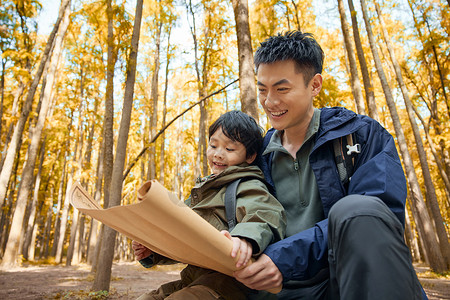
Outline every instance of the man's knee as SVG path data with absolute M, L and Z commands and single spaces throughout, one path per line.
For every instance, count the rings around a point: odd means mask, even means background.
M 360 216 L 372 216 L 380 219 L 390 224 L 400 230 L 404 228 L 403 227 L 393 212 L 388 208 L 386 204 L 376 197 L 361 195 L 348 195 L 335 203 L 329 213 L 329 222 L 336 225 L 345 222 L 346 220 Z

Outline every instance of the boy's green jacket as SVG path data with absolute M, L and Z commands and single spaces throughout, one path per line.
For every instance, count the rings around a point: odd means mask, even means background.
M 256 166 L 250 166 L 245 163 L 238 166 L 233 166 L 229 167 L 218 175 L 210 175 L 200 180 L 191 191 L 191 194 L 187 202 L 190 207 L 218 230 L 228 230 L 228 226 L 224 204 L 225 198 L 225 192 L 228 185 L 237 179 L 242 178 L 236 192 L 236 212 L 237 224 L 234 229 L 230 232 L 232 236 L 243 237 L 250 241 L 253 247 L 253 253 L 256 255 L 261 253 L 269 244 L 280 240 L 284 237 L 286 226 L 286 219 L 284 209 L 280 203 L 269 192 L 264 180 L 263 172 Z

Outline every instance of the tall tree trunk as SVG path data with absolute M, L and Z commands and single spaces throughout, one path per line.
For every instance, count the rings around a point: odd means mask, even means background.
M 24 82 L 19 82 L 18 87 L 15 91 L 14 93 L 13 91 L 14 98 L 11 111 L 11 117 L 16 118 L 18 112 L 19 106 L 19 100 L 23 94 L 23 93 L 25 89 L 25 84 L 22 83 Z M 10 122 L 6 135 L 5 141 L 3 147 L 3 153 L 7 153 L 8 149 L 8 146 L 12 138 L 14 126 L 14 122 Z M 6 158 L 6 154 L 5 156 L 2 156 L 2 158 L 0 162 L 0 169 L 3 169 L 4 162 Z M 21 149 L 19 145 L 17 145 L 17 149 Z M 22 140 L 20 140 L 20 146 Z M 6 195 L 6 190 L 5 193 Z
M 114 152 L 114 134 L 113 129 L 114 105 L 114 101 L 113 97 L 114 93 L 114 71 L 117 58 L 117 49 L 114 44 L 113 21 L 113 15 L 112 0 L 106 0 L 107 26 L 108 30 L 107 35 L 107 44 L 108 48 L 107 53 L 107 81 L 106 86 L 105 109 L 103 128 L 103 151 L 104 155 L 103 160 L 103 170 L 104 180 L 103 184 L 104 206 L 105 208 L 109 207 L 110 191 L 111 181 L 114 159 L 113 150 Z M 92 272 L 96 272 L 99 262 L 97 258 L 102 248 L 102 239 L 99 240 L 94 256 L 95 261 L 92 266 Z M 103 237 L 105 226 L 101 226 L 100 236 Z
M 338 0 L 338 7 L 340 16 L 342 32 L 343 33 L 345 49 L 346 49 L 347 55 L 349 62 L 351 82 L 352 93 L 356 104 L 357 113 L 365 115 L 366 114 L 365 110 L 364 99 L 362 93 L 361 87 L 358 74 L 356 58 L 353 49 L 350 37 L 348 24 L 347 22 L 343 0 Z
M 55 261 L 56 263 L 60 263 L 62 262 L 65 238 L 66 234 L 67 227 L 67 223 L 69 215 L 70 204 L 69 201 L 69 192 L 72 186 L 73 182 L 73 171 L 74 173 L 73 169 L 70 174 L 68 176 L 66 187 L 66 192 L 64 198 L 64 203 L 62 209 L 61 219 L 59 229 L 59 234 L 57 246 L 56 251 Z
M 38 171 L 35 182 L 31 209 L 29 218 L 25 237 L 25 241 L 22 253 L 25 259 L 33 261 L 34 257 L 29 257 L 28 252 L 29 254 L 29 249 L 33 236 L 33 230 L 35 225 L 36 215 L 36 208 L 38 201 L 38 195 L 40 186 L 41 178 L 42 167 L 44 160 L 45 148 L 45 144 L 46 138 L 45 136 L 41 145 L 40 155 Z
M 96 251 L 95 250 L 98 244 L 98 240 L 99 230 L 98 231 L 99 222 L 92 218 L 91 223 L 89 236 L 88 240 L 87 263 L 94 266 L 94 259 Z M 98 203 L 100 203 L 101 197 L 102 182 L 103 174 L 103 153 L 100 146 L 100 152 L 98 156 L 96 173 L 97 175 L 96 179 L 95 186 L 94 200 Z
M 387 81 L 378 52 L 376 41 L 373 35 L 365 1 L 361 0 L 363 15 L 375 64 L 390 112 L 394 126 L 398 143 L 403 160 L 411 190 L 413 204 L 417 209 L 419 219 L 416 220 L 418 227 L 424 234 L 425 247 L 430 261 L 430 267 L 436 272 L 443 272 L 446 268 L 446 264 L 439 248 L 437 248 L 438 242 L 429 216 L 425 204 L 415 172 L 413 163 L 408 149 L 403 131 L 392 94 Z
M 54 230 L 54 234 L 53 238 L 52 249 L 50 255 L 56 257 L 56 255 L 58 251 L 58 246 L 59 234 L 61 226 L 62 199 L 63 199 L 64 188 L 64 184 L 66 181 L 67 176 L 66 173 L 66 163 L 67 157 L 66 159 L 67 151 L 68 147 L 66 147 L 65 156 L 64 154 L 63 161 L 64 159 L 61 177 L 61 179 L 59 183 L 57 201 L 57 205 L 55 215 L 55 222 L 54 220 L 55 225 L 53 226 Z M 67 139 L 66 144 L 67 146 L 69 143 Z
M 428 54 L 424 51 L 421 51 L 421 58 L 428 73 L 429 83 L 424 85 L 430 90 L 430 103 L 429 107 L 430 111 L 430 116 L 434 129 L 435 127 L 436 134 L 440 136 L 442 133 L 442 128 L 441 121 L 439 117 L 438 107 L 438 103 L 439 99 L 437 97 L 438 92 L 435 88 L 433 83 L 434 81 L 434 72 L 430 62 Z M 450 176 L 450 162 L 449 153 L 447 148 L 445 145 L 445 141 L 443 137 L 439 141 L 441 160 L 444 166 L 443 170 L 446 174 L 448 179 Z M 412 1 L 408 0 L 408 4 L 410 8 L 416 30 L 420 40 L 424 46 L 424 49 L 427 43 L 427 39 L 423 35 L 420 28 L 420 23 L 416 17 L 417 9 L 414 8 Z M 421 97 L 426 101 L 425 97 Z
M 44 225 L 43 235 L 42 236 L 40 245 L 41 245 L 39 253 L 39 259 L 46 258 L 49 256 L 51 227 L 52 222 L 53 208 L 52 201 L 50 201 L 50 204 L 47 213 Z M 54 186 L 52 186 L 51 189 L 51 198 L 49 199 L 53 199 Z
M 170 51 L 171 46 L 170 43 L 171 30 L 169 29 L 168 35 L 167 50 L 166 57 L 165 80 L 164 86 L 163 105 L 163 113 L 162 126 L 160 127 L 164 128 L 166 124 L 167 104 L 167 98 L 168 84 L 169 84 L 168 80 L 168 76 L 170 71 L 169 66 L 171 56 Z M 161 137 L 161 141 L 160 164 L 160 174 L 159 178 L 160 182 L 164 185 L 165 179 L 165 167 L 164 169 L 165 161 L 165 132 L 164 132 Z
M 255 77 L 253 61 L 253 52 L 251 42 L 248 11 L 248 0 L 232 0 L 233 7 L 236 26 L 236 31 L 238 47 L 239 67 L 239 84 L 240 90 L 241 110 L 255 118 L 258 122 L 259 121 L 257 98 L 256 92 Z
M 412 108 L 413 108 L 416 115 L 419 119 L 421 123 L 425 133 L 428 144 L 430 148 L 431 153 L 432 153 L 438 169 L 440 173 L 444 183 L 447 194 L 447 202 L 450 206 L 450 199 L 448 195 L 450 194 L 450 180 L 447 175 L 445 171 L 444 167 L 439 156 L 437 152 L 433 141 L 430 135 L 428 126 L 423 119 L 420 114 L 416 107 L 413 104 Z
M 446 260 L 447 264 L 447 269 L 450 265 L 450 247 L 444 223 L 440 210 L 428 163 L 426 154 L 420 133 L 420 130 L 415 119 L 415 114 L 406 85 L 404 82 L 400 66 L 396 58 L 394 50 L 389 38 L 384 21 L 382 17 L 381 10 L 378 3 L 375 3 L 376 9 L 381 26 L 384 40 L 388 49 L 389 55 L 395 71 L 397 81 L 400 87 L 403 97 L 413 132 L 416 144 L 416 148 L 418 153 L 426 189 L 426 195 L 427 203 L 430 209 L 435 226 L 439 241 L 441 252 Z
M 353 34 L 359 63 L 362 74 L 365 93 L 368 111 L 370 117 L 378 121 L 379 119 L 372 81 L 370 75 L 362 45 L 361 39 L 359 33 L 357 18 L 357 13 L 355 9 L 354 10 L 353 0 L 348 0 L 348 3 L 352 22 Z
M 0 78 L 0 139 L 2 135 L 2 131 L 3 127 L 2 128 L 3 121 L 3 112 L 4 100 L 5 72 L 6 59 L 2 58 L 1 59 L 1 69 L 2 67 Z M 3 155 L 4 154 L 0 154 L 0 161 L 2 160 L 1 158 Z M 2 52 L 3 54 L 3 50 L 2 48 Z
M 158 89 L 159 81 L 160 59 L 161 30 L 162 25 L 161 21 L 158 21 L 155 42 L 154 70 L 152 77 L 151 91 L 152 109 L 152 113 L 150 125 L 150 134 L 151 140 L 155 136 L 157 131 L 158 111 L 158 100 L 159 96 Z M 156 179 L 156 147 L 154 142 L 150 146 L 150 154 L 148 174 L 148 179 Z
M 23 104 L 20 117 L 15 127 L 14 131 L 4 162 L 0 175 L 0 206 L 2 206 L 5 198 L 7 185 L 10 177 L 14 161 L 15 154 L 19 151 L 18 145 L 21 138 L 30 112 L 32 108 L 33 99 L 49 56 L 51 50 L 60 24 L 67 9 L 70 9 L 70 0 L 63 0 L 60 8 L 58 17 L 53 29 L 49 37 L 45 48 L 37 71 L 32 82 L 28 94 Z M 12 244 L 8 253 L 2 262 L 2 266 L 10 265 L 15 258 L 15 252 L 17 248 L 17 244 L 16 243 Z
M 447 114 L 450 118 L 450 106 L 447 95 L 446 90 L 446 86 L 445 82 L 446 80 L 444 74 L 443 74 L 441 65 L 439 61 L 439 56 L 436 49 L 435 43 L 433 40 L 433 35 L 431 34 L 433 31 L 430 27 L 428 19 L 426 15 L 427 14 L 423 14 L 424 21 L 430 34 L 429 37 L 431 41 L 431 47 L 439 76 L 440 84 L 441 82 L 442 95 L 447 108 Z
M 4 203 L 4 207 L 2 207 L 3 212 L 1 222 L 2 224 L 2 231 L 0 247 L 0 253 L 2 258 L 6 247 L 7 238 L 11 223 L 10 220 L 13 213 L 14 188 L 11 188 L 9 193 L 8 202 Z M 18 151 L 14 167 L 13 177 L 9 184 L 12 187 L 16 186 L 16 183 L 18 175 L 17 171 L 19 163 L 19 153 Z
M 27 160 L 23 168 L 21 183 L 16 202 L 16 208 L 12 222 L 10 232 L 4 257 L 1 265 L 4 267 L 12 266 L 17 264 L 17 252 L 25 214 L 25 210 L 28 198 L 31 188 L 38 147 L 44 125 L 47 115 L 50 99 L 51 92 L 64 37 L 70 21 L 70 5 L 66 5 L 64 12 L 63 10 L 64 18 L 61 28 L 55 41 L 55 47 L 53 51 L 53 58 L 51 64 L 49 75 L 47 79 L 47 84 L 44 92 L 44 96 L 36 125 L 33 131 L 33 135 L 30 144 Z
M 126 75 L 126 83 L 124 97 L 124 101 L 116 151 L 111 182 L 111 187 L 109 207 L 120 205 L 122 192 L 122 184 L 125 160 L 126 158 L 126 148 L 128 137 L 133 100 L 137 57 L 138 51 L 142 14 L 143 0 L 137 0 L 135 18 L 131 43 L 131 48 Z M 99 261 L 93 286 L 93 291 L 104 290 L 109 291 L 112 263 L 114 255 L 114 247 L 116 235 L 116 231 L 108 227 L 105 227 L 102 245 L 102 255 Z
M 405 214 L 405 240 L 409 249 L 410 249 L 412 257 L 413 262 L 419 262 L 420 260 L 420 254 L 418 250 L 418 246 L 413 232 L 409 215 L 408 211 L 406 209 Z

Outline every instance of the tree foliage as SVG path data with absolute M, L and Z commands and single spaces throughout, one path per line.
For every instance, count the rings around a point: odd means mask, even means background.
M 314 103 L 316 107 L 342 106 L 355 110 L 346 46 L 343 38 L 340 16 L 346 18 L 351 46 L 358 61 L 356 73 L 366 72 L 361 86 L 367 113 L 377 113 L 380 122 L 398 139 L 384 94 L 386 87 L 392 91 L 392 96 L 405 137 L 405 146 L 409 150 L 420 190 L 429 209 L 430 184 L 427 188 L 415 143 L 419 137 L 423 146 L 445 230 L 448 236 L 450 217 L 450 92 L 449 88 L 450 68 L 450 7 L 443 0 L 387 0 L 379 4 L 383 13 L 390 12 L 383 25 L 390 38 L 391 50 L 383 41 L 383 28 L 377 16 L 374 1 L 366 1 L 369 19 L 388 87 L 381 86 L 359 2 L 343 1 L 345 16 L 339 13 L 337 1 L 254 0 L 248 2 L 249 24 L 253 51 L 268 36 L 295 29 L 313 33 L 325 52 L 324 87 Z M 152 164 L 156 178 L 183 198 L 187 197 L 196 177 L 208 173 L 204 154 L 207 138 L 206 128 L 223 112 L 241 108 L 239 85 L 234 83 L 182 115 L 151 143 L 151 132 L 155 133 L 193 104 L 239 78 L 239 62 L 234 14 L 231 1 L 205 0 L 145 0 L 144 5 L 129 132 L 125 157 L 125 170 L 129 171 L 123 179 L 122 204 L 135 203 L 137 189 L 147 178 Z M 37 190 L 28 194 L 23 223 L 27 225 L 33 208 L 36 218 L 30 229 L 25 225 L 21 233 L 35 229 L 35 241 L 20 247 L 15 254 L 34 253 L 29 260 L 55 256 L 57 245 L 61 243 L 63 260 L 71 239 L 75 245 L 73 255 L 83 262 L 97 254 L 96 241 L 100 239 L 99 227 L 88 218 L 81 218 L 73 229 L 75 214 L 69 206 L 64 214 L 65 193 L 71 181 L 80 181 L 102 204 L 105 199 L 102 186 L 104 177 L 105 101 L 108 93 L 112 93 L 112 150 L 115 155 L 122 112 L 135 11 L 128 0 L 111 0 L 112 36 L 108 45 L 107 2 L 102 0 L 84 0 L 71 3 L 70 25 L 64 39 L 61 59 L 56 68 L 55 81 L 51 89 L 50 104 L 36 154 L 30 191 Z M 45 88 L 48 68 L 43 69 L 44 74 L 37 84 L 15 154 L 6 161 L 8 148 L 13 140 L 14 129 L 26 107 L 26 99 L 42 60 L 50 32 L 42 32 L 38 17 L 49 18 L 47 2 L 34 0 L 2 0 L 0 7 L 1 94 L 0 121 L 0 167 L 8 165 L 12 172 L 1 181 L 6 182 L 0 219 L 0 257 L 4 255 L 23 177 L 27 153 L 42 103 L 40 94 Z M 412 205 L 408 205 L 410 246 L 417 250 L 426 239 L 419 231 L 421 225 Z M 404 94 L 396 80 L 397 75 L 392 63 L 392 54 L 398 63 L 414 114 L 417 130 L 414 138 L 411 117 L 405 110 Z M 107 86 L 108 49 L 114 59 L 112 84 Z M 262 109 L 258 106 L 259 123 L 267 130 L 269 125 Z M 128 243 L 122 241 L 126 251 L 116 251 L 116 257 L 128 257 L 131 252 Z M 360 53 L 356 53 L 355 32 L 360 36 Z M 376 100 L 369 106 L 367 98 L 371 92 Z M 422 248 L 415 258 L 425 260 Z M 154 156 L 148 156 L 148 147 L 154 147 Z M 156 76 L 157 83 L 152 93 L 152 79 Z M 355 4 L 354 13 L 350 14 L 349 3 Z M 158 50 L 159 54 L 159 68 L 155 59 Z M 73 237 L 77 231 L 79 235 L 79 242 Z M 42 165 L 38 153 L 43 153 Z M 56 10 L 51 20 L 56 21 Z M 157 102 L 152 102 L 156 92 Z M 37 175 L 40 167 L 40 182 Z

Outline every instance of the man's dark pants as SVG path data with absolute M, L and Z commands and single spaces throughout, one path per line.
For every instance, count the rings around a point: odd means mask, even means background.
M 264 299 L 305 299 L 360 300 L 367 299 L 386 300 L 390 299 L 397 300 L 427 299 L 418 280 L 412 264 L 409 250 L 404 242 L 402 225 L 398 219 L 380 199 L 375 197 L 356 195 L 350 195 L 343 198 L 334 205 L 329 213 L 328 234 L 329 253 L 328 251 L 329 270 L 323 270 L 314 284 L 305 284 L 301 282 L 294 282 L 290 287 L 287 283 L 284 289 L 276 297 L 270 296 Z

